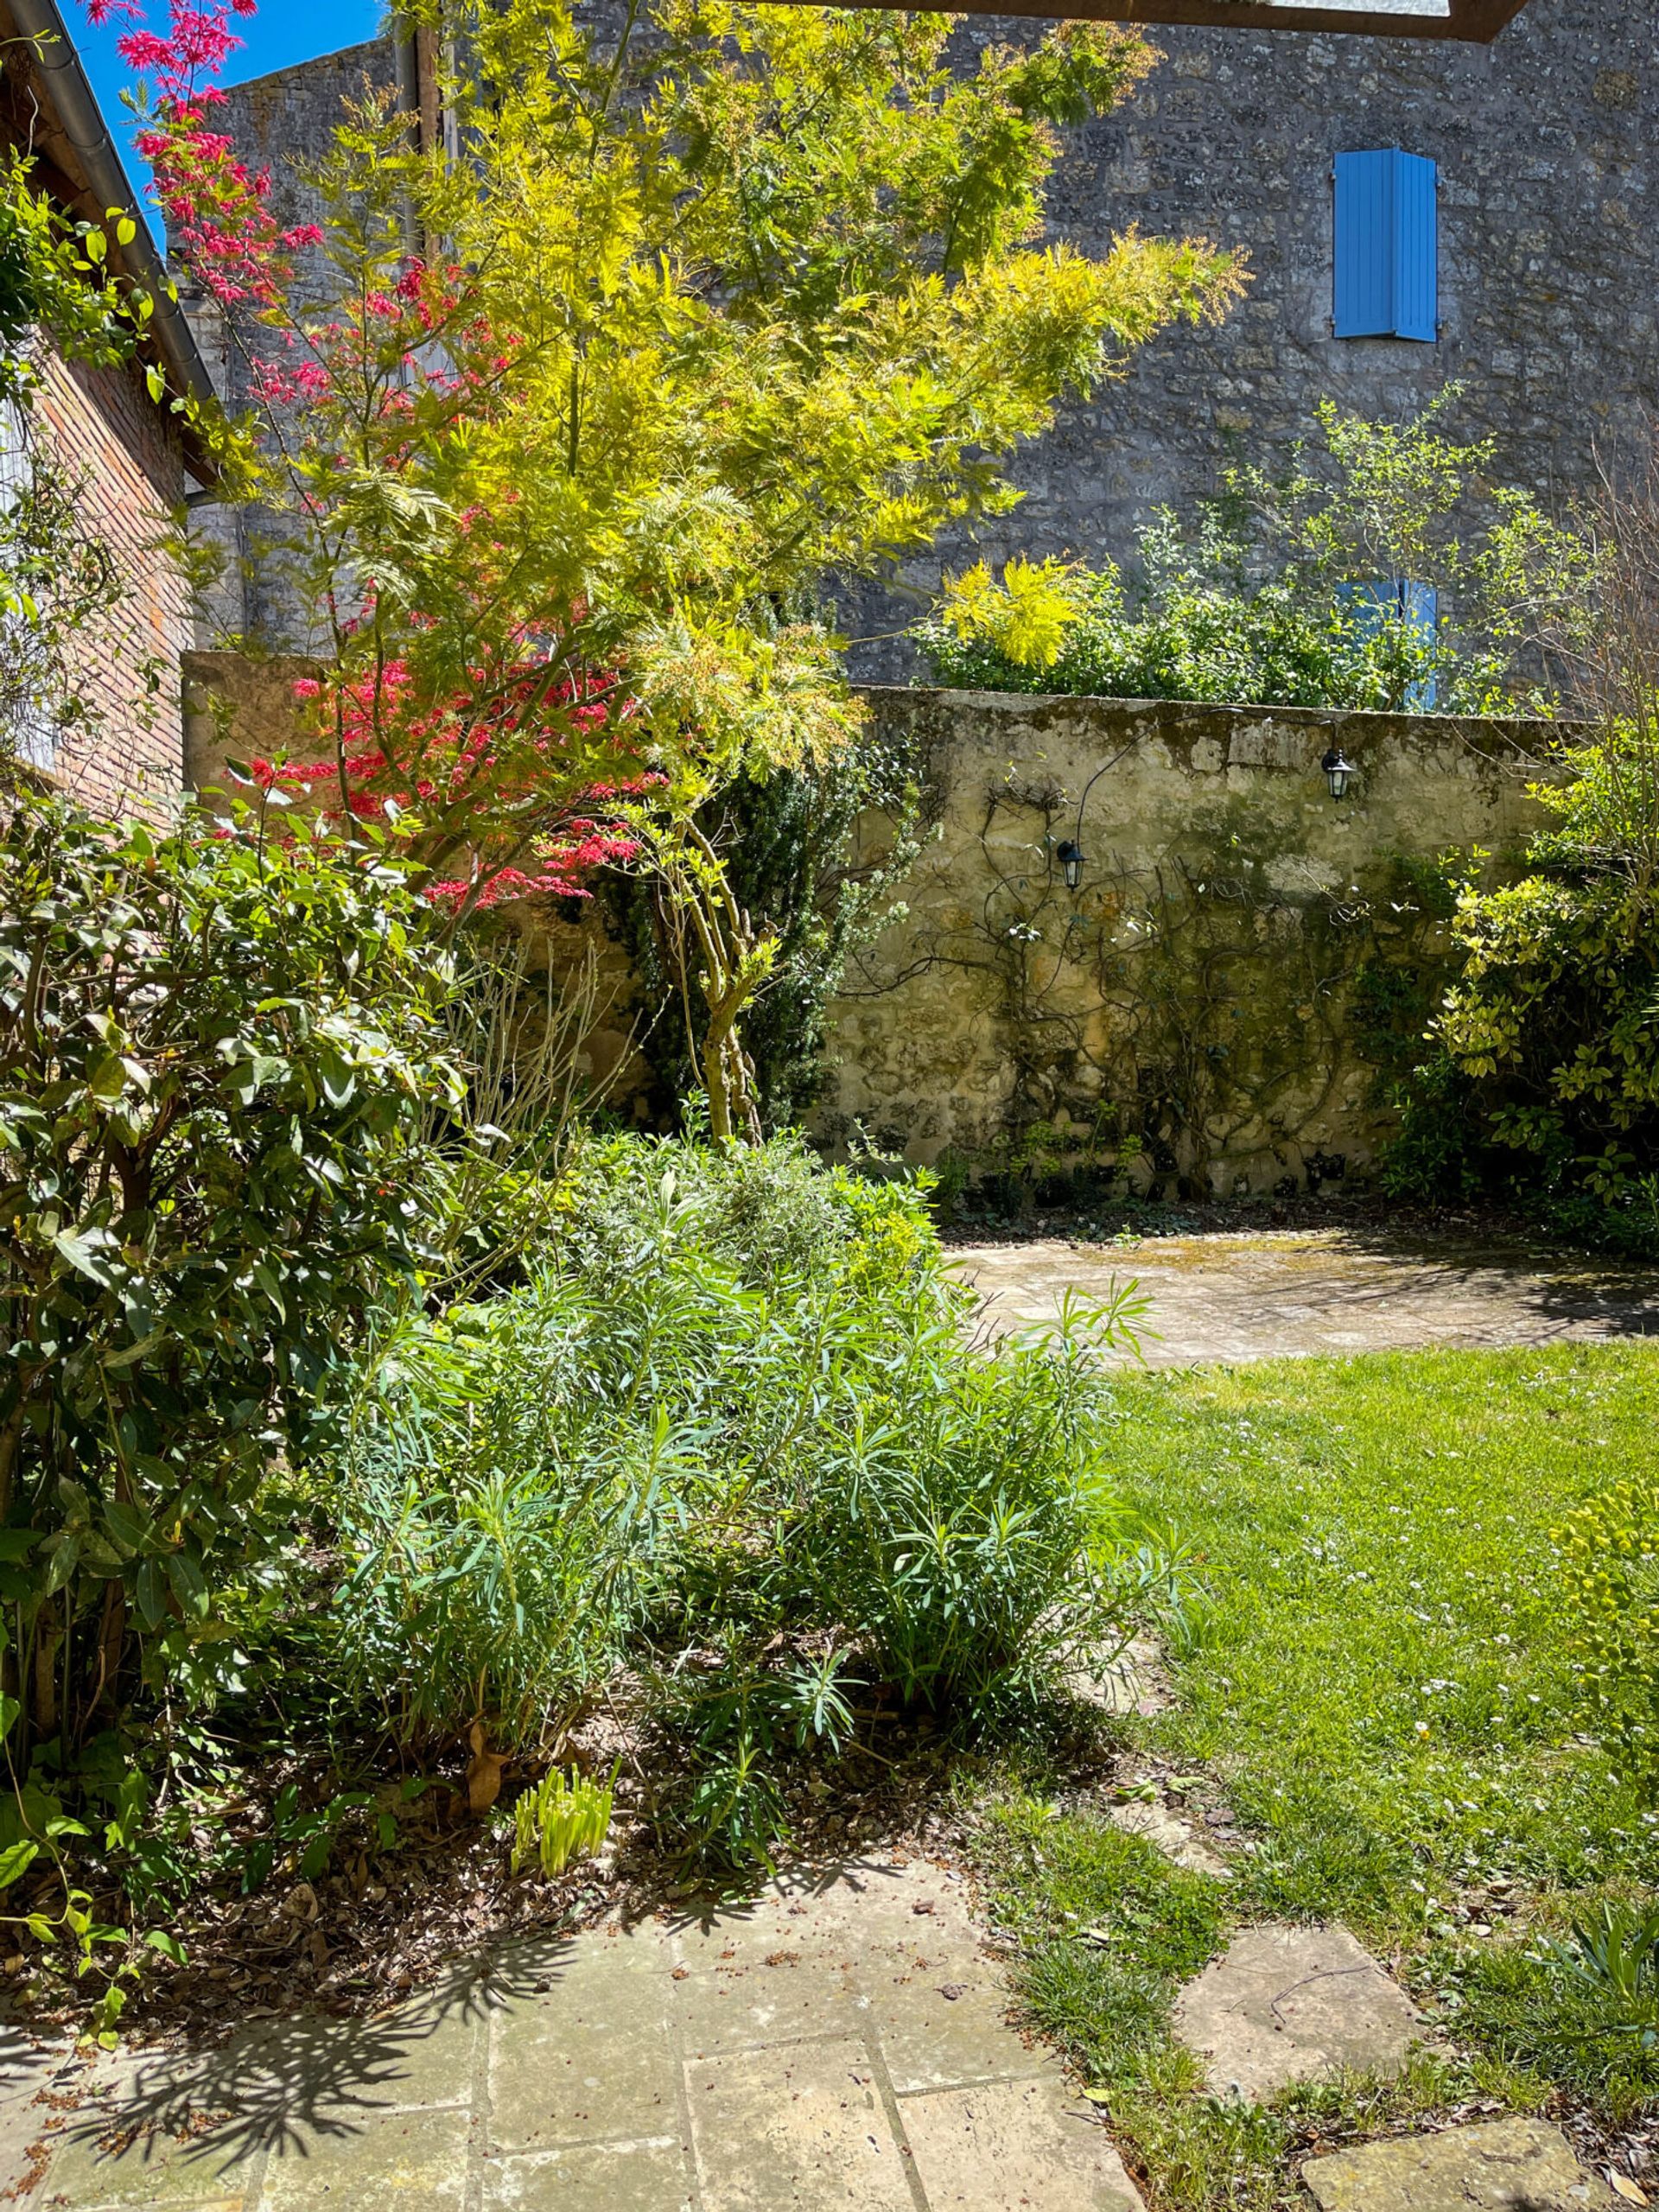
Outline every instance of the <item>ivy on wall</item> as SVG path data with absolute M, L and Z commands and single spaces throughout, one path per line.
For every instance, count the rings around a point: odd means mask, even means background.
M 1366 864 L 1356 882 L 1333 884 L 1300 851 L 1294 825 L 1262 799 L 1236 795 L 1196 812 L 1148 864 L 1093 861 L 1077 892 L 1067 891 L 1057 850 L 1072 830 L 1076 803 L 1058 788 L 1012 779 L 988 792 L 978 841 L 986 891 L 969 919 L 918 928 L 902 981 L 932 968 L 986 981 L 1009 1080 L 1000 1129 L 979 1152 L 942 1162 L 947 1190 L 974 1179 L 1009 1209 L 1134 1192 L 1155 1198 L 1228 1195 L 1236 1185 L 1224 1163 L 1265 1152 L 1281 1163 L 1286 1189 L 1341 1177 L 1347 1162 L 1318 1141 L 1346 1100 L 1371 1119 L 1385 1112 L 1392 1081 L 1415 1052 L 1444 982 L 1446 918 L 1453 901 L 1446 868 L 1392 855 Z

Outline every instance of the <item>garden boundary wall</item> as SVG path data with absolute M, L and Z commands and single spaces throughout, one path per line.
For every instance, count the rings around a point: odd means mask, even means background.
M 825 1133 L 845 1143 L 860 1132 L 955 1176 L 1001 1172 L 1031 1185 L 1077 1171 L 1134 1189 L 1219 1196 L 1306 1185 L 1370 1168 L 1390 1126 L 1389 1082 L 1423 1054 L 1423 1028 L 1444 982 L 1451 891 L 1443 858 L 1479 849 L 1502 867 L 1543 813 L 1527 786 L 1547 775 L 1560 728 L 1546 723 L 874 687 L 866 693 L 874 721 L 918 761 L 926 834 L 901 893 L 907 910 L 855 960 L 836 1014 L 821 1118 Z M 1333 747 L 1355 766 L 1347 794 L 1334 799 L 1320 762 Z M 1084 852 L 1077 888 L 1068 889 L 1059 848 L 1071 842 Z
M 869 1141 L 961 1181 L 999 1174 L 1035 1189 L 1064 1177 L 1173 1197 L 1300 1188 L 1372 1169 L 1391 1125 L 1390 1084 L 1424 1053 L 1423 1030 L 1446 980 L 1451 857 L 1479 851 L 1502 868 L 1543 816 L 1528 785 L 1548 776 L 1562 731 L 1548 723 L 872 687 L 865 691 L 874 733 L 913 759 L 922 822 L 919 855 L 893 896 L 902 907 L 855 957 L 833 1014 L 816 1132 L 838 1149 Z M 187 774 L 198 791 L 226 784 L 225 760 L 302 750 L 291 685 L 310 664 L 195 652 L 185 659 Z M 589 1071 L 613 1109 L 647 1118 L 648 1071 L 633 1049 L 630 976 L 622 949 L 605 938 L 596 901 L 575 921 L 568 905 L 521 920 L 557 963 L 597 950 L 608 1011 L 589 1046 Z M 1334 747 L 1356 771 L 1346 795 L 1333 799 L 1320 761 Z M 859 861 L 879 859 L 893 826 L 874 816 L 861 825 Z M 1060 847 L 1082 847 L 1079 883 L 1068 888 Z

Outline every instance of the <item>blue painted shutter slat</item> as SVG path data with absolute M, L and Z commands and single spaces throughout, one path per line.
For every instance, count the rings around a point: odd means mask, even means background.
M 1438 593 L 1435 586 L 1404 580 L 1398 585 L 1401 616 L 1408 630 L 1417 634 L 1425 648 L 1432 648 L 1438 631 Z M 1407 712 L 1427 714 L 1435 711 L 1438 702 L 1438 675 L 1433 671 L 1425 677 L 1408 686 L 1404 702 Z
M 1398 152 L 1394 155 L 1394 332 L 1402 338 L 1433 343 L 1438 336 L 1438 238 L 1436 164 L 1428 158 Z
M 1334 333 L 1339 338 L 1394 336 L 1433 343 L 1438 334 L 1438 222 L 1436 166 L 1432 159 L 1393 149 L 1337 155 L 1335 164 Z
M 1335 162 L 1335 334 L 1339 339 L 1389 334 L 1392 307 L 1392 162 L 1386 152 L 1339 153 Z

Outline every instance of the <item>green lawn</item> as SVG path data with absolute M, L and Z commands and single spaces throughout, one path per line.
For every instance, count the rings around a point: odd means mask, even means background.
M 1659 1878 L 1659 1823 L 1583 1728 L 1573 1699 L 1551 1532 L 1575 1503 L 1659 1450 L 1659 1350 L 1572 1346 L 1548 1352 L 1387 1355 L 1135 1378 L 1123 1385 L 1113 1452 L 1121 1485 L 1141 1509 L 1191 1548 L 1199 1591 L 1169 1633 L 1179 1703 L 1137 1730 L 1130 1763 L 1207 1778 L 1192 1790 L 1236 1815 L 1238 1878 L 1228 1886 L 1177 1875 L 1094 1816 L 1015 1798 L 989 1824 L 985 1856 L 1001 1912 L 1027 1939 L 1022 1974 L 1030 2007 L 1100 2084 L 1133 2153 L 1171 2202 L 1270 2202 L 1285 2190 L 1298 2148 L 1462 2101 L 1544 2105 L 1564 2091 L 1616 2126 L 1659 2088 L 1659 2058 L 1607 2028 L 1610 2013 L 1562 1972 L 1552 1948 L 1601 1896 L 1627 1894 Z M 1220 2113 L 1198 2096 L 1192 2064 L 1164 2037 L 1168 1996 L 1238 1919 L 1341 1917 L 1387 1960 L 1453 2040 L 1450 2063 L 1424 2065 L 1399 2088 L 1303 2092 L 1259 2120 Z

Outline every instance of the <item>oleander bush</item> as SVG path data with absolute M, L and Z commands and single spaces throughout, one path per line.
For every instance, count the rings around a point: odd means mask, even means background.
M 860 1702 L 930 1707 L 965 1726 L 1007 1711 L 1078 1656 L 1119 1638 L 1130 1601 L 1116 1497 L 1099 1469 L 1106 1392 L 1090 1349 L 1123 1318 L 1071 1313 L 1052 1342 L 1017 1339 L 988 1354 L 969 1347 L 963 1328 L 968 1297 L 946 1268 L 918 1187 L 822 1166 L 792 1139 L 741 1153 L 630 1138 L 591 1145 L 571 1164 L 563 1226 L 523 1287 L 489 1302 L 414 1321 L 392 1345 L 338 1476 L 335 1512 L 348 1570 L 330 1612 L 346 1701 L 372 1700 L 410 1747 L 449 1744 L 476 1719 L 509 1751 L 555 1741 L 620 1666 L 644 1678 L 697 1775 L 686 1816 L 695 1841 L 764 1852 L 777 1825 L 769 1764 L 788 1748 L 835 1749 L 856 1687 Z

